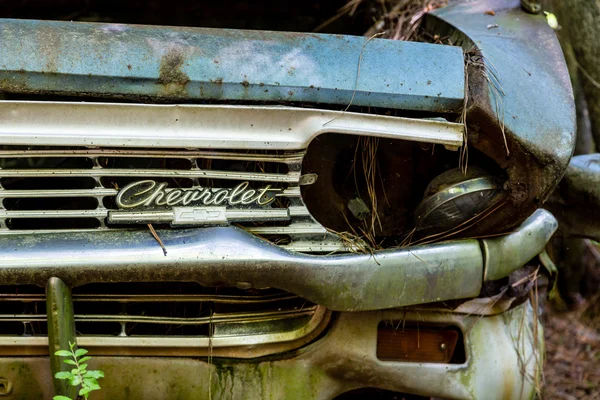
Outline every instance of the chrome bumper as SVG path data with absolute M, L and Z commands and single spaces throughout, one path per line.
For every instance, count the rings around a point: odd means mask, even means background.
M 528 302 L 500 315 L 485 317 L 425 311 L 406 312 L 402 310 L 341 313 L 327 334 L 321 339 L 295 353 L 287 353 L 279 358 L 260 359 L 252 362 L 236 361 L 214 358 L 211 363 L 193 358 L 137 357 L 110 357 L 94 356 L 90 363 L 90 368 L 104 370 L 106 378 L 101 381 L 103 389 L 94 394 L 96 399 L 227 399 L 287 399 L 294 400 L 331 399 L 339 394 L 356 388 L 369 387 L 436 397 L 459 399 L 525 399 L 533 397 L 542 362 L 540 349 L 543 343 L 542 329 L 535 326 L 535 315 Z M 380 321 L 401 320 L 457 325 L 463 331 L 465 342 L 466 362 L 462 364 L 441 364 L 380 361 L 376 356 L 377 328 Z M 51 371 L 46 357 L 21 357 L 17 358 L 0 358 L 0 376 L 11 389 L 7 398 L 52 398 Z
M 372 254 L 353 254 L 317 256 L 294 253 L 270 244 L 236 227 L 158 231 L 167 251 L 166 255 L 148 231 L 117 231 L 44 234 L 6 235 L 0 241 L 0 282 L 5 285 L 20 284 L 44 285 L 52 277 L 60 278 L 71 287 L 93 282 L 139 282 L 194 281 L 207 286 L 225 285 L 246 288 L 275 287 L 298 295 L 335 311 L 357 311 L 381 309 L 477 296 L 484 280 L 494 280 L 506 276 L 540 253 L 557 227 L 557 222 L 549 212 L 540 209 L 530 216 L 517 231 L 496 239 L 465 240 L 376 252 Z

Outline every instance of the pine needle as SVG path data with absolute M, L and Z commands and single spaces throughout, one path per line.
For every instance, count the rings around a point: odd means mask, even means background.
M 157 242 L 160 246 L 163 251 L 165 257 L 166 255 L 167 257 L 167 252 L 166 248 L 164 244 L 158 235 L 151 223 L 147 224 L 147 225 L 152 235 Z

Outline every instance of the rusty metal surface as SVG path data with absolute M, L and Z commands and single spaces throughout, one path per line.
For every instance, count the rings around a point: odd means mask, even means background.
M 482 251 L 481 243 L 472 239 L 380 251 L 369 254 L 308 255 L 292 252 L 260 239 L 241 229 L 233 227 L 157 231 L 167 251 L 163 252 L 149 231 L 116 231 L 6 235 L 0 243 L 0 280 L 5 284 L 41 284 L 54 275 L 73 286 L 94 282 L 129 282 L 194 281 L 207 286 L 236 286 L 241 282 L 248 288 L 273 287 L 290 292 L 335 311 L 352 311 L 380 309 L 478 296 L 484 275 L 484 264 L 488 266 L 488 274 L 497 278 L 505 276 L 542 251 L 545 244 L 556 228 L 554 217 L 545 210 L 538 210 L 515 232 L 486 242 L 486 252 Z
M 0 24 L 0 91 L 13 93 L 50 94 L 124 98 L 144 101 L 221 100 L 306 102 L 436 111 L 460 111 L 464 97 L 464 69 L 461 49 L 457 47 L 395 41 L 351 36 L 196 28 L 138 26 L 115 24 L 13 20 L 3 19 Z
M 518 268 L 520 268 L 537 255 L 541 253 L 552 236 L 558 228 L 558 223 L 552 214 L 544 210 L 536 210 L 524 223 L 522 228 L 516 232 L 502 237 L 490 238 L 481 239 L 482 248 L 484 255 L 485 262 L 484 273 L 484 280 L 488 281 L 500 279 L 508 276 Z
M 422 311 L 398 310 L 340 314 L 325 336 L 299 351 L 282 356 L 258 359 L 251 362 L 242 362 L 214 357 L 209 364 L 206 359 L 143 357 L 117 357 L 95 356 L 90 362 L 90 368 L 103 370 L 105 374 L 101 391 L 94 393 L 94 399 L 182 399 L 224 399 L 284 399 L 297 400 L 330 399 L 349 390 L 367 387 L 417 394 L 429 397 L 440 397 L 456 399 L 532 399 L 541 368 L 540 348 L 543 344 L 543 329 L 536 325 L 534 312 L 528 302 L 500 315 L 486 317 Z M 465 338 L 466 363 L 461 364 L 446 364 L 382 361 L 376 358 L 377 326 L 382 321 L 405 321 L 409 323 L 449 325 L 459 327 Z M 0 357 L 0 376 L 12 383 L 12 391 L 6 400 L 22 399 L 51 398 L 51 384 L 47 357 Z
M 5 284 L 40 284 L 52 276 L 59 277 L 72 286 L 95 282 L 197 282 L 205 286 L 236 286 L 241 283 L 248 288 L 277 288 L 300 296 L 308 300 L 336 311 L 349 311 L 379 309 L 451 299 L 473 297 L 478 295 L 482 284 L 483 260 L 479 242 L 473 240 L 375 252 L 371 254 L 340 254 L 315 256 L 292 252 L 265 241 L 237 227 L 156 230 L 167 251 L 166 255 L 149 231 L 114 231 L 5 235 L 0 242 L 0 280 Z
M 464 48 L 471 58 L 468 70 L 469 100 L 467 111 L 468 146 L 480 150 L 495 160 L 507 173 L 509 180 L 506 186 L 509 202 L 497 212 L 478 224 L 476 229 L 464 233 L 470 235 L 485 232 L 507 230 L 527 217 L 547 199 L 563 176 L 575 144 L 575 109 L 568 71 L 556 36 L 542 15 L 532 15 L 521 10 L 518 0 L 467 0 L 453 2 L 447 7 L 435 11 L 428 19 L 428 28 Z M 485 13 L 493 9 L 494 17 Z M 508 145 L 508 152 L 505 145 L 504 136 Z M 498 27 L 487 27 L 494 24 Z

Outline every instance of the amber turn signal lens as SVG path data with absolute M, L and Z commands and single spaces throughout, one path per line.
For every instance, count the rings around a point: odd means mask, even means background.
M 378 330 L 377 357 L 382 360 L 387 361 L 419 362 L 442 363 L 447 363 L 451 360 L 459 338 L 459 334 L 456 330 L 448 329 L 405 329 L 386 326 L 380 326 Z

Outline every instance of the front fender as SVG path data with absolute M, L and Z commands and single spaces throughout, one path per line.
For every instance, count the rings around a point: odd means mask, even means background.
M 476 62 L 467 63 L 468 99 L 466 114 L 469 148 L 480 150 L 491 158 L 506 171 L 508 178 L 507 188 L 509 200 L 506 205 L 477 225 L 469 234 L 478 234 L 492 229 L 496 232 L 511 229 L 527 217 L 546 200 L 561 180 L 572 155 L 575 143 L 576 119 L 572 89 L 566 64 L 556 36 L 542 15 L 527 14 L 520 9 L 518 0 L 469 0 L 456 2 L 429 14 L 426 27 L 456 45 L 460 45 Z

